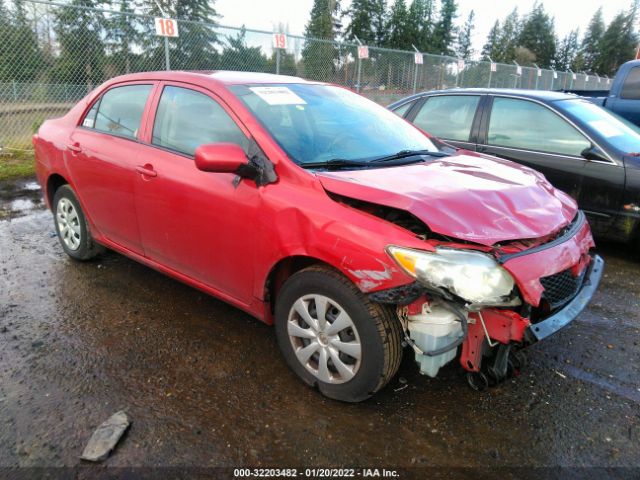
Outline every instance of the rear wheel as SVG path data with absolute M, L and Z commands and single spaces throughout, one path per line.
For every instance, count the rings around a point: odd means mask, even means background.
M 288 364 L 305 383 L 317 387 L 325 396 L 342 401 L 355 402 L 365 400 L 388 383 L 398 369 L 402 356 L 402 333 L 401 326 L 392 309 L 372 302 L 351 282 L 339 273 L 327 267 L 313 266 L 296 273 L 285 282 L 276 301 L 275 323 L 278 344 Z
M 61 245 L 65 252 L 74 259 L 83 261 L 93 258 L 105 249 L 93 241 L 85 217 L 75 194 L 69 185 L 62 185 L 55 193 L 53 200 L 53 208 L 55 228 Z

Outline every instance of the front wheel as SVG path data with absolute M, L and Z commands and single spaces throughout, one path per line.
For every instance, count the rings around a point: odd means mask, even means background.
M 90 233 L 86 219 L 74 192 L 69 185 L 63 185 L 55 192 L 53 200 L 53 209 L 56 233 L 62 247 L 67 254 L 74 259 L 79 260 L 88 260 L 94 257 L 103 251 L 103 247 L 95 243 Z
M 317 387 L 326 397 L 347 402 L 358 402 L 366 399 L 385 386 L 397 371 L 402 357 L 402 331 L 400 323 L 392 309 L 372 302 L 351 282 L 339 273 L 327 267 L 312 266 L 293 275 L 284 284 L 277 298 L 275 313 L 275 325 L 278 344 L 289 366 L 305 383 Z

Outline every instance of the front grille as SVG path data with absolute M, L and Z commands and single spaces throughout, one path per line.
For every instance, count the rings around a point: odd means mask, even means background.
M 573 276 L 570 269 L 557 273 L 553 275 L 541 278 L 540 282 L 544 288 L 543 298 L 549 303 L 551 309 L 555 309 L 569 302 L 578 292 L 583 283 L 585 272 L 586 274 L 586 267 L 578 277 Z

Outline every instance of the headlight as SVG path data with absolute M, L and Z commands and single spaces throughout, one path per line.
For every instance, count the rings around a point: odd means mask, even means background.
M 393 246 L 388 246 L 387 250 L 390 255 L 404 271 L 415 278 L 424 285 L 444 288 L 471 303 L 482 303 L 487 304 L 504 302 L 513 290 L 514 281 L 510 274 L 491 257 L 482 253 L 441 248 L 437 248 L 435 253 Z

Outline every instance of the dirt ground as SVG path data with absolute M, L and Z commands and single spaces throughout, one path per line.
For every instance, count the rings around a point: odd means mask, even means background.
M 134 423 L 105 465 L 112 467 L 234 467 L 239 466 L 306 467 L 348 466 L 371 467 L 552 467 L 630 467 L 629 475 L 640 475 L 640 261 L 633 249 L 613 244 L 600 246 L 607 264 L 601 287 L 586 311 L 561 332 L 528 350 L 530 365 L 521 375 L 483 393 L 470 390 L 457 363 L 446 367 L 437 379 L 420 376 L 409 351 L 396 378 L 372 400 L 354 406 L 330 401 L 300 383 L 288 369 L 277 350 L 273 329 L 228 305 L 112 252 L 93 262 L 79 264 L 67 258 L 55 238 L 51 214 L 43 206 L 38 188 L 32 180 L 0 184 L 0 467 L 72 467 L 81 464 L 80 453 L 94 429 L 116 411 L 124 409 Z

